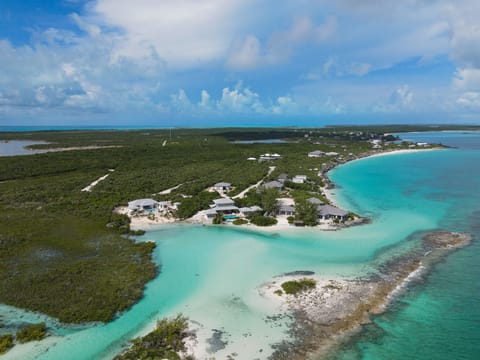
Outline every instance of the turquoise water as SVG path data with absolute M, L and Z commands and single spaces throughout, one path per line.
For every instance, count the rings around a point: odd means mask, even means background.
M 270 346 L 288 337 L 286 332 L 289 319 L 281 316 L 276 322 L 270 317 L 281 313 L 276 304 L 258 293 L 260 287 L 286 271 L 309 270 L 321 275 L 353 277 L 370 272 L 384 249 L 394 249 L 397 244 L 409 244 L 405 240 L 418 231 L 440 228 L 473 232 L 480 236 L 480 167 L 480 142 L 477 148 L 470 146 L 466 149 L 433 151 L 371 158 L 350 163 L 335 170 L 331 178 L 341 186 L 336 190 L 338 202 L 344 207 L 372 218 L 373 223 L 336 232 L 329 232 L 307 229 L 292 229 L 276 234 L 265 234 L 230 228 L 172 225 L 146 234 L 142 239 L 156 242 L 155 260 L 161 265 L 161 274 L 148 285 L 144 298 L 130 310 L 111 323 L 88 326 L 84 328 L 65 328 L 49 319 L 48 324 L 56 335 L 41 342 L 15 348 L 3 358 L 10 359 L 91 359 L 112 358 L 132 337 L 144 334 L 153 328 L 156 319 L 182 312 L 194 321 L 193 325 L 198 331 L 198 343 L 196 347 L 202 358 L 215 357 L 222 360 L 235 351 L 238 359 L 266 358 L 271 352 Z M 345 346 L 338 354 L 340 359 L 472 358 L 480 352 L 480 307 L 479 300 L 480 250 L 476 241 L 473 246 L 459 251 L 438 266 L 425 283 L 418 283 L 385 314 L 376 318 L 354 342 Z M 36 321 L 37 315 L 10 310 L 7 327 L 23 322 Z M 212 347 L 213 329 L 222 331 L 225 343 Z M 469 142 L 469 135 L 459 134 L 452 136 L 449 141 Z
M 395 158 L 391 157 L 397 170 L 388 185 L 394 182 L 402 182 L 411 177 L 418 178 L 408 187 L 404 185 L 403 198 L 397 199 L 403 207 L 420 199 L 427 198 L 446 209 L 445 216 L 441 217 L 438 223 L 439 227 L 447 229 L 470 232 L 476 237 L 473 245 L 457 252 L 438 265 L 426 279 L 417 283 L 383 315 L 376 317 L 374 323 L 365 327 L 364 331 L 337 355 L 339 359 L 477 359 L 480 355 L 480 257 L 480 192 L 480 133 L 451 133 L 405 134 L 402 137 L 418 141 L 433 141 L 459 147 L 459 149 L 432 153 L 424 153 Z M 367 206 L 378 195 L 365 193 L 370 177 L 384 177 L 385 168 L 372 168 L 365 161 L 338 169 L 335 173 L 334 179 L 343 182 L 351 169 L 355 168 L 355 187 L 348 187 L 342 194 L 346 201 L 352 196 L 360 207 Z M 353 188 L 364 188 L 360 196 L 354 196 Z M 383 191 L 386 201 L 393 200 Z M 371 172 L 368 179 L 366 172 Z

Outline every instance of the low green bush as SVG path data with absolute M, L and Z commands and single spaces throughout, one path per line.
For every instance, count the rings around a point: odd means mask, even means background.
M 252 223 L 258 226 L 271 226 L 277 224 L 277 220 L 274 218 L 257 215 L 259 216 L 254 216 L 251 220 Z
M 14 346 L 13 337 L 11 334 L 6 334 L 4 335 L 0 335 L 0 355 L 5 353 Z
M 304 279 L 288 281 L 281 284 L 282 288 L 286 294 L 296 295 L 299 293 L 309 290 L 314 289 L 316 286 L 316 281 L 313 279 L 304 278 Z
M 157 359 L 180 360 L 181 358 L 178 353 L 185 350 L 184 340 L 188 335 L 188 319 L 181 315 L 177 315 L 174 319 L 163 319 L 158 321 L 156 329 L 145 336 L 133 340 L 131 348 L 124 353 L 114 358 L 116 360 L 138 360 Z
M 240 219 L 235 219 L 233 222 L 234 225 L 243 225 L 248 223 L 248 221 L 244 219 L 242 219 L 238 218 Z
M 26 342 L 42 340 L 45 336 L 47 332 L 46 325 L 45 323 L 40 323 L 36 324 L 28 325 L 27 326 L 17 332 L 16 337 L 17 342 L 22 343 L 26 343 Z

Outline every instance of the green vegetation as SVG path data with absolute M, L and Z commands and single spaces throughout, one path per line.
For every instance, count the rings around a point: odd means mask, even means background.
M 279 289 L 277 290 L 275 290 L 274 293 L 279 296 L 282 296 L 283 295 L 283 291 Z
M 237 220 L 236 218 L 233 222 L 234 225 L 243 225 L 248 224 L 248 220 L 239 218 Z
M 40 323 L 36 324 L 28 325 L 22 329 L 17 332 L 16 337 L 16 341 L 20 343 L 24 343 L 32 341 L 38 341 L 43 339 L 46 335 L 47 331 L 45 323 Z
M 217 213 L 217 214 L 213 220 L 212 219 L 212 224 L 217 225 L 219 225 L 223 223 L 224 219 L 222 214 Z
M 4 354 L 5 353 L 14 346 L 13 335 L 9 334 L 3 334 L 5 335 L 0 335 L 0 355 Z
M 304 278 L 302 278 L 304 279 L 288 281 L 281 284 L 282 288 L 286 294 L 295 295 L 299 294 L 299 293 L 313 289 L 316 287 L 316 282 L 314 279 Z
M 139 338 L 133 340 L 131 348 L 121 355 L 115 357 L 115 360 L 142 360 L 159 359 L 178 360 L 182 359 L 179 353 L 185 350 L 184 340 L 189 335 L 187 331 L 188 327 L 188 320 L 180 314 L 175 319 L 163 319 L 158 322 L 155 330 L 143 337 Z
M 277 220 L 276 218 L 261 216 L 263 215 L 255 215 L 257 216 L 253 216 L 250 221 L 255 225 L 260 226 L 271 226 L 277 224 Z
M 137 243 L 128 236 L 142 233 L 131 232 L 129 221 L 125 216 L 113 214 L 113 209 L 135 199 L 152 197 L 157 200 L 168 200 L 181 203 L 176 214 L 181 219 L 188 218 L 201 209 L 207 209 L 217 194 L 206 192 L 207 188 L 220 181 L 231 182 L 236 188 L 230 195 L 238 193 L 267 175 L 269 166 L 275 165 L 276 169 L 267 180 L 275 179 L 280 173 L 307 175 L 311 185 L 289 190 L 292 196 L 307 198 L 323 183 L 318 173 L 357 156 L 372 151 L 370 138 L 383 137 L 384 132 L 402 131 L 406 129 L 382 127 L 338 128 L 315 129 L 174 129 L 171 140 L 169 130 L 105 131 L 56 131 L 13 133 L 0 133 L 0 140 L 43 140 L 52 143 L 34 147 L 115 146 L 110 148 L 59 152 L 13 157 L 0 157 L 0 302 L 48 314 L 65 322 L 108 321 L 140 299 L 146 282 L 156 276 L 158 270 L 152 261 L 153 243 Z M 275 214 L 278 205 L 276 199 L 280 194 L 272 192 L 258 193 L 254 190 L 246 198 L 236 200 L 240 206 L 260 205 L 267 214 Z M 277 138 L 288 139 L 286 143 L 262 144 L 232 144 L 228 140 Z M 274 162 L 258 162 L 245 160 L 265 153 L 278 153 L 284 156 Z M 337 157 L 308 158 L 307 153 L 314 150 L 339 152 Z M 274 224 L 276 219 L 256 215 L 252 222 L 262 226 Z M 95 186 L 92 192 L 81 192 L 83 188 L 108 172 L 109 177 Z M 182 185 L 168 195 L 157 195 L 164 189 Z M 383 146 L 385 150 L 398 149 L 404 145 L 391 144 Z
M 314 226 L 318 224 L 318 210 L 316 205 L 305 200 L 296 203 L 296 220 L 303 221 L 304 224 L 308 226 Z

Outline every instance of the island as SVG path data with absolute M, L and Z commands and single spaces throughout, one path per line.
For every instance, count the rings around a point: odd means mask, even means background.
M 430 127 L 389 126 L 373 127 L 349 127 L 250 129 L 215 129 L 133 130 L 13 132 L 0 133 L 0 140 L 12 142 L 17 140 L 43 142 L 32 147 L 47 152 L 22 156 L 0 157 L 0 302 L 49 315 L 64 323 L 109 322 L 140 300 L 146 284 L 163 270 L 152 259 L 155 243 L 136 241 L 136 237 L 153 226 L 171 222 L 194 222 L 203 224 L 252 228 L 274 225 L 276 229 L 315 226 L 319 231 L 337 229 L 366 221 L 361 214 L 349 213 L 332 203 L 327 191 L 333 186 L 328 179 L 328 171 L 340 164 L 364 157 L 395 151 L 417 151 L 443 147 L 439 144 L 414 143 L 401 141 L 393 134 L 404 131 L 429 131 Z M 7 348 L 11 345 L 11 338 L 4 337 Z M 282 300 L 287 296 L 273 294 Z

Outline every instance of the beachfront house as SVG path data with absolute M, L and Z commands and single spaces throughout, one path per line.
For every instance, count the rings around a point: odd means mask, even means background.
M 232 199 L 228 198 L 221 198 L 219 199 L 213 200 L 213 205 L 210 205 L 211 209 L 214 210 L 218 213 L 223 214 L 238 214 L 239 210 L 235 203 Z
M 294 183 L 301 184 L 305 183 L 307 179 L 307 176 L 305 175 L 297 175 L 293 177 L 291 181 Z
M 318 150 L 313 151 L 308 153 L 308 157 L 313 158 L 318 158 L 323 156 L 324 154 L 325 156 L 325 152 Z
M 243 207 L 239 209 L 240 214 L 244 216 L 245 217 L 247 217 L 253 214 L 258 213 L 263 211 L 261 207 L 257 206 L 253 206 L 249 207 Z
M 343 221 L 347 218 L 348 212 L 331 205 L 326 204 L 328 205 L 320 205 L 318 208 L 319 213 L 318 218 L 321 220 L 335 219 Z
M 230 183 L 224 182 L 218 182 L 220 183 L 216 183 L 213 187 L 216 191 L 222 194 L 228 193 L 232 189 L 232 185 Z
M 157 207 L 159 211 L 166 211 L 173 208 L 171 201 L 161 201 L 157 203 Z
M 278 212 L 278 215 L 287 216 L 295 216 L 295 208 L 293 205 L 281 204 L 280 204 Z
M 159 204 L 156 200 L 152 199 L 138 199 L 128 203 L 128 209 L 131 211 L 151 211 L 158 208 L 158 204 Z
M 263 188 L 268 190 L 269 189 L 275 189 L 279 190 L 279 191 L 283 189 L 283 184 L 281 182 L 277 181 L 271 181 L 264 184 L 263 183 Z

